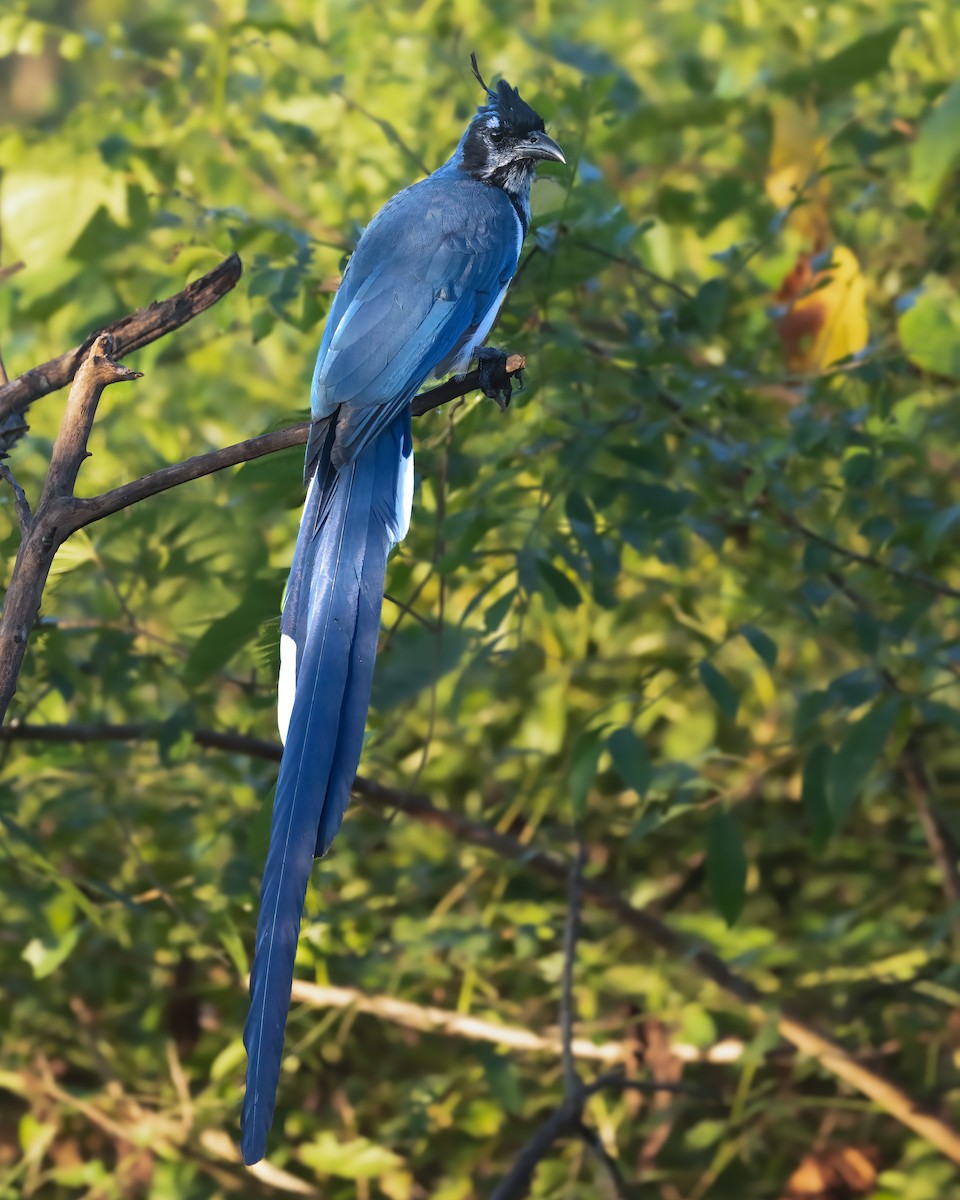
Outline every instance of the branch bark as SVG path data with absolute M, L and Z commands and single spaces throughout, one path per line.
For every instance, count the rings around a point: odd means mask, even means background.
M 71 530 L 66 520 L 72 501 L 72 493 L 80 467 L 87 454 L 87 442 L 102 392 L 109 384 L 141 378 L 140 373 L 129 370 L 112 357 L 112 338 L 101 334 L 76 372 L 37 510 L 20 545 L 0 620 L 0 721 L 4 716 L 15 691 L 30 632 L 38 614 L 44 587 L 56 552 Z
M 574 979 L 581 913 L 582 874 L 587 852 L 582 841 L 578 846 L 570 867 L 567 887 L 568 899 L 564 936 L 563 967 L 561 979 L 560 1022 L 565 1098 L 569 1101 L 575 1100 L 582 1090 L 583 1084 L 577 1072 L 573 1045 L 576 1020 L 576 1001 L 574 991 Z
M 303 423 L 258 436 L 163 468 L 93 498 L 76 500 L 73 505 L 72 530 L 76 530 L 152 496 L 185 483 L 278 451 L 306 443 L 311 422 Z M 480 375 L 477 369 L 420 394 L 413 403 L 413 416 L 420 416 L 480 388 Z M 520 355 L 511 355 L 506 364 L 506 372 L 512 376 L 525 369 L 525 359 Z
M 753 1021 L 759 1025 L 774 1019 L 784 1040 L 819 1063 L 822 1068 L 872 1100 L 888 1114 L 941 1151 L 949 1160 L 960 1164 L 960 1133 L 936 1114 L 923 1109 L 918 1101 L 883 1075 L 859 1061 L 839 1043 L 777 1005 L 774 997 L 761 993 L 752 983 L 735 973 L 713 950 L 677 932 L 647 909 L 636 907 L 602 882 L 585 878 L 581 883 L 582 896 L 676 960 L 684 962 L 742 1004 Z M 399 811 L 419 822 L 445 830 L 458 842 L 469 842 L 545 877 L 566 888 L 570 867 L 559 857 L 451 811 L 437 808 L 423 795 L 394 789 L 358 776 L 353 791 L 372 806 L 390 812 Z M 240 735 L 198 731 L 194 736 L 198 744 L 280 760 L 280 744 Z M 13 726 L 0 731 L 0 737 L 13 740 L 37 734 L 38 726 Z M 114 738 L 120 730 L 139 737 L 148 731 L 142 726 L 107 726 Z M 64 740 L 63 730 L 82 731 L 91 727 L 59 726 L 56 740 Z M 86 740 L 109 740 L 98 736 Z
M 0 387 L 0 419 L 65 386 L 73 379 L 94 343 L 105 333 L 113 338 L 113 354 L 120 358 L 179 328 L 216 303 L 234 287 L 241 276 L 242 265 L 238 256 L 233 254 L 175 295 L 125 316 L 103 329 L 91 333 L 79 346 L 26 372 Z
M 422 1032 L 443 1034 L 469 1040 L 486 1042 L 511 1050 L 562 1056 L 564 1046 L 561 1037 L 554 1034 L 541 1034 L 516 1026 L 503 1025 L 450 1010 L 416 1004 L 387 995 L 371 995 L 354 988 L 323 986 L 294 979 L 292 995 L 294 1001 L 318 1008 L 346 1008 Z M 624 1047 L 615 1042 L 595 1043 L 586 1038 L 572 1038 L 569 1047 L 571 1054 L 579 1059 L 610 1064 L 622 1064 L 624 1060 Z M 684 1049 L 695 1052 L 692 1046 Z
M 583 1099 L 575 1098 L 573 1102 L 566 1101 L 543 1122 L 523 1148 L 509 1171 L 502 1179 L 492 1194 L 490 1200 L 520 1200 L 528 1195 L 534 1172 L 540 1161 L 546 1157 L 556 1142 L 577 1131 L 581 1123 Z

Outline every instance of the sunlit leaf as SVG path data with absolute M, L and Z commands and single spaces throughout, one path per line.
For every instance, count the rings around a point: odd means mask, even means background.
M 299 1156 L 305 1165 L 323 1175 L 333 1175 L 341 1178 L 361 1180 L 374 1179 L 403 1165 L 403 1159 L 392 1151 L 365 1138 L 351 1138 L 340 1140 L 332 1133 L 324 1132 L 302 1147 Z
M 866 346 L 869 336 L 866 312 L 866 288 L 857 257 L 848 247 L 834 246 L 830 252 L 828 265 L 821 269 L 815 269 L 809 256 L 801 255 L 796 266 L 781 286 L 777 297 L 788 304 L 788 311 L 777 323 L 789 366 L 796 371 L 815 372 L 858 352 Z
M 919 203 L 930 209 L 934 207 L 945 182 L 960 159 L 960 80 L 948 88 L 932 110 L 922 121 L 911 151 L 911 167 L 910 180 L 912 193 Z
M 908 309 L 901 316 L 897 325 L 906 356 L 921 369 L 960 380 L 960 294 L 952 283 L 942 276 L 930 275 L 924 280 L 922 290 Z

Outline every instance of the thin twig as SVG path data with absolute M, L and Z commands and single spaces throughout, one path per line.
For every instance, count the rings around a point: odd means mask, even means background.
M 923 587 L 938 594 L 960 600 L 960 590 L 923 573 L 906 570 L 884 562 L 872 555 L 859 553 L 840 544 L 810 528 L 786 510 L 778 509 L 779 515 L 784 524 L 800 533 L 807 540 L 821 545 L 845 560 L 869 567 L 892 576 L 905 582 Z
M 598 1133 L 592 1128 L 581 1121 L 577 1129 L 577 1133 L 587 1149 L 600 1165 L 610 1185 L 610 1193 L 614 1200 L 630 1200 L 630 1189 L 616 1161 L 607 1151 Z
M 510 1170 L 502 1179 L 489 1200 L 522 1200 L 528 1193 L 536 1167 L 549 1152 L 555 1143 L 577 1129 L 580 1123 L 580 1105 L 571 1107 L 565 1104 L 554 1111 L 538 1128 L 514 1161 Z
M 666 287 L 685 300 L 691 302 L 694 298 L 693 294 L 674 281 L 656 273 L 634 259 L 608 251 L 591 243 L 575 238 L 568 238 L 570 243 L 606 259 L 625 266 L 632 271 L 648 279 L 653 283 Z
M 568 898 L 564 937 L 563 966 L 561 981 L 560 1024 L 565 1098 L 572 1103 L 582 1092 L 583 1084 L 577 1072 L 573 1044 L 576 1019 L 576 1003 L 573 986 L 576 961 L 576 948 L 579 935 L 582 873 L 586 855 L 585 848 L 581 841 L 571 863 L 568 885 Z
M 0 728 L 0 742 L 26 741 L 90 743 L 157 739 L 159 728 L 145 724 L 65 724 L 61 725 L 31 724 L 14 720 Z M 278 742 L 231 732 L 198 729 L 193 732 L 194 744 L 206 748 L 241 754 L 276 762 L 281 761 L 282 745 Z
M 916 734 L 907 744 L 903 752 L 901 767 L 908 791 L 916 809 L 934 863 L 938 871 L 947 904 L 954 913 L 952 924 L 955 939 L 960 943 L 960 915 L 956 912 L 960 901 L 960 875 L 957 864 L 957 856 L 949 840 L 949 833 L 943 829 L 931 804 L 923 757 L 918 747 Z
M 15 508 L 21 539 L 26 538 L 32 524 L 32 516 L 28 500 L 24 491 L 6 464 L 0 463 L 0 476 L 12 489 L 14 496 Z

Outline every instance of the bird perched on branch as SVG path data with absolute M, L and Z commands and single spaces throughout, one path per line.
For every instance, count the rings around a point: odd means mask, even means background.
M 530 187 L 539 161 L 565 162 L 561 148 L 545 133 L 543 119 L 502 79 L 494 90 L 485 85 L 472 55 L 473 71 L 487 95 L 450 159 L 433 174 L 393 197 L 368 225 L 348 265 L 329 314 L 312 379 L 312 422 L 305 462 L 306 499 L 282 614 L 278 718 L 284 748 L 276 791 L 251 978 L 251 1008 L 244 1032 L 248 1063 L 242 1119 L 242 1155 L 248 1165 L 262 1159 L 273 1114 L 302 908 L 312 861 L 327 851 L 341 824 L 360 756 L 377 644 L 387 555 L 409 528 L 413 488 L 411 401 L 430 373 L 463 372 L 476 355 L 484 391 L 505 407 L 512 389 L 502 352 L 480 349 L 504 300 L 530 220 Z

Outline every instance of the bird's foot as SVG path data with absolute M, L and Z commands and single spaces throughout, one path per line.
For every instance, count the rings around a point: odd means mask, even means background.
M 511 369 L 514 357 L 501 350 L 483 346 L 477 353 L 477 360 L 479 375 L 479 385 L 484 395 L 496 401 L 499 407 L 505 411 L 509 406 L 515 381 L 519 388 L 523 387 L 522 373 L 522 359 L 520 369 Z

